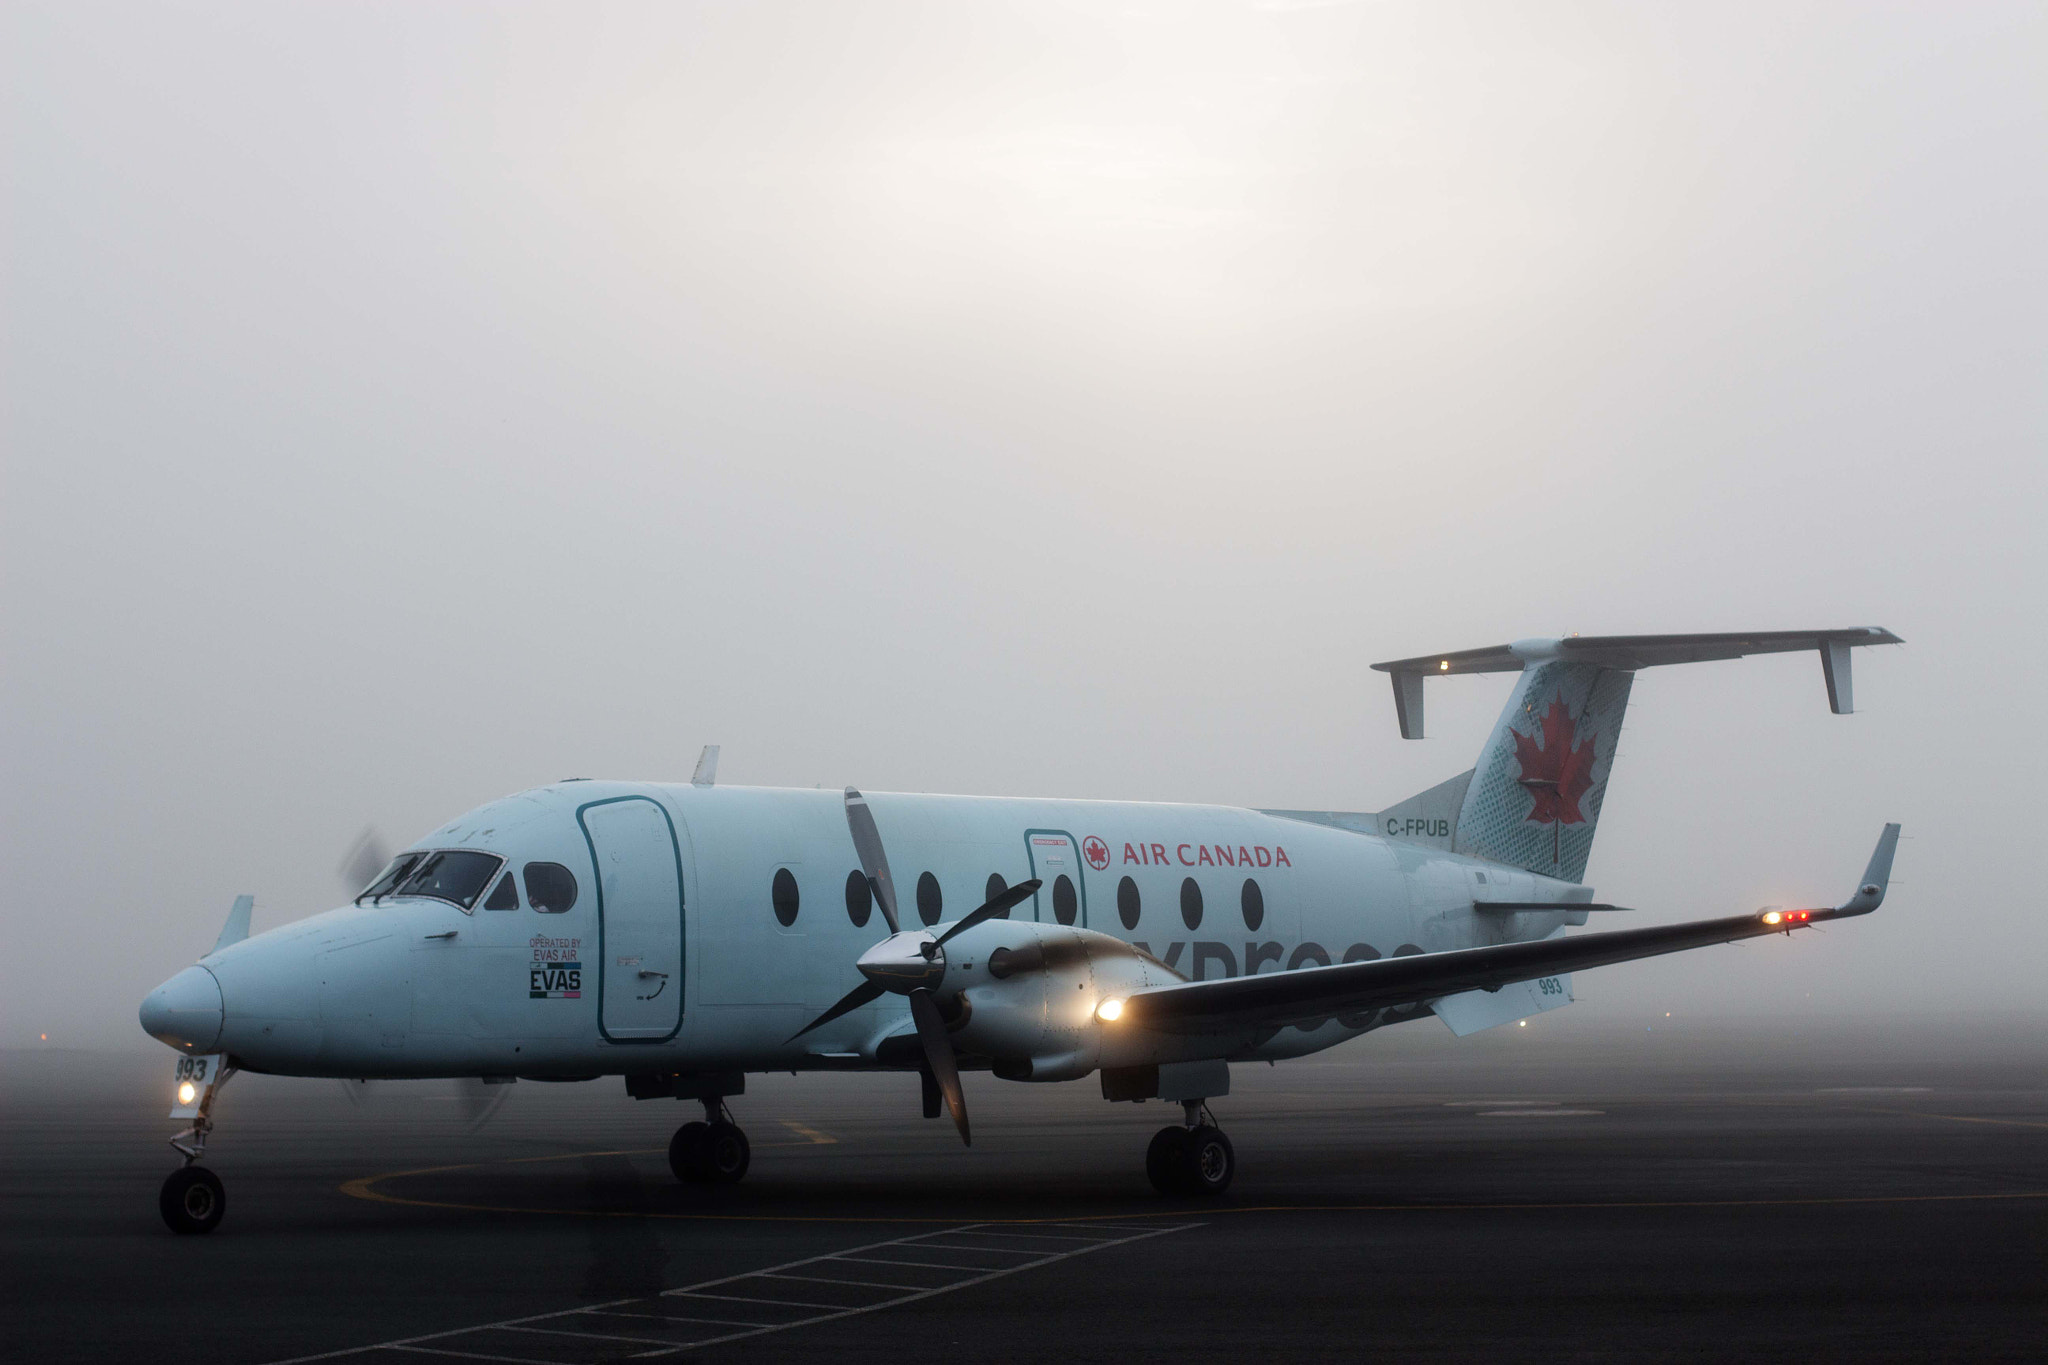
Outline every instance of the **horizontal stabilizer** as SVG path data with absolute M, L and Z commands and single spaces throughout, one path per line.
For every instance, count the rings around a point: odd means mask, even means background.
M 1535 639 L 1372 664 L 1373 669 L 1391 674 L 1402 737 L 1416 739 L 1423 737 L 1422 679 L 1429 676 L 1522 671 L 1533 663 L 1552 661 L 1626 671 L 1671 664 L 1728 660 L 1755 654 L 1815 650 L 1820 653 L 1831 709 L 1839 715 L 1851 712 L 1853 701 L 1850 672 L 1850 651 L 1861 646 L 1904 643 L 1899 637 L 1882 628 L 1864 627 L 1820 630 L 1737 633 L 1603 636 L 1570 636 L 1559 639 Z

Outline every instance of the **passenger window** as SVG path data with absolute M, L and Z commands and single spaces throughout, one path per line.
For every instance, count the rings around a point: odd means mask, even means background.
M 1127 875 L 1120 880 L 1117 890 L 1117 902 L 1120 920 L 1125 930 L 1135 930 L 1140 922 L 1141 899 L 1139 890 L 1134 880 Z
M 1052 898 L 1056 921 L 1062 925 L 1073 925 L 1077 914 L 1077 896 L 1074 884 L 1066 874 L 1060 874 L 1055 881 Z
M 484 909 L 488 911 L 500 911 L 515 910 L 519 907 L 514 875 L 508 871 L 503 876 L 484 904 Z
M 786 867 L 777 870 L 772 879 L 771 890 L 771 901 L 775 918 L 784 927 L 791 927 L 797 919 L 799 908 L 799 889 L 792 872 Z
M 865 927 L 873 910 L 873 897 L 872 890 L 863 872 L 856 870 L 849 873 L 845 887 L 846 905 L 850 921 L 856 928 Z
M 529 862 L 523 869 L 527 902 L 536 912 L 556 914 L 563 913 L 574 907 L 577 897 L 576 879 L 567 867 L 553 862 Z
M 1006 881 L 1000 874 L 991 874 L 987 880 L 985 888 L 985 901 L 992 901 L 1005 892 L 1008 888 Z M 997 918 L 1010 919 L 1011 909 L 1004 909 Z
M 1241 905 L 1244 921 L 1248 930 L 1256 931 L 1261 927 L 1265 910 L 1262 891 L 1255 879 L 1248 879 L 1244 881 L 1241 894 Z
M 916 889 L 916 899 L 919 916 L 923 924 L 929 926 L 938 923 L 942 910 L 942 898 L 940 886 L 933 873 L 926 871 L 920 875 Z
M 1200 926 L 1203 914 L 1203 897 L 1199 886 L 1193 878 L 1185 878 L 1180 889 L 1180 905 L 1184 923 L 1189 930 L 1194 930 Z

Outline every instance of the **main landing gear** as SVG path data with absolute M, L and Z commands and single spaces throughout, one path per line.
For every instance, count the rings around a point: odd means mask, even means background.
M 1163 1194 L 1219 1195 L 1227 1189 L 1234 1175 L 1234 1152 L 1230 1141 L 1214 1123 L 1203 1100 L 1183 1100 L 1184 1124 L 1163 1128 L 1151 1139 L 1146 1158 L 1147 1174 L 1155 1188 Z
M 750 1163 L 750 1146 L 744 1132 L 731 1118 L 722 1098 L 708 1098 L 703 1101 L 706 1119 L 683 1124 L 672 1137 L 668 1152 L 669 1165 L 677 1179 L 686 1184 L 735 1184 L 743 1178 Z

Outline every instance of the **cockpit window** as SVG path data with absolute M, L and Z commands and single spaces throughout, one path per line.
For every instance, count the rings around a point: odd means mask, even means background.
M 446 850 L 427 853 L 397 888 L 394 895 L 438 898 L 453 903 L 466 911 L 471 909 L 504 860 L 495 855 L 469 850 Z
M 499 880 L 496 887 L 484 903 L 484 908 L 488 911 L 503 911 L 516 910 L 519 905 L 514 875 L 508 871 Z
M 544 913 L 563 913 L 572 908 L 577 900 L 577 886 L 573 874 L 565 866 L 550 862 L 530 862 L 524 866 L 524 877 L 527 900 L 534 910 Z
M 395 858 L 382 874 L 360 893 L 356 899 L 360 901 L 366 898 L 373 899 L 390 894 L 402 879 L 414 869 L 424 854 L 420 852 L 406 852 Z

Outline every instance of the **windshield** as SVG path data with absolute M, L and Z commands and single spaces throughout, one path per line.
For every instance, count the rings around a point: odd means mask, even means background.
M 356 898 L 358 902 L 366 898 L 375 898 L 388 895 L 406 875 L 410 873 L 425 854 L 418 852 L 409 852 L 400 855 L 366 888 Z
M 437 898 L 454 903 L 466 911 L 470 909 L 503 862 L 498 856 L 474 851 L 454 850 L 426 853 L 392 894 Z

